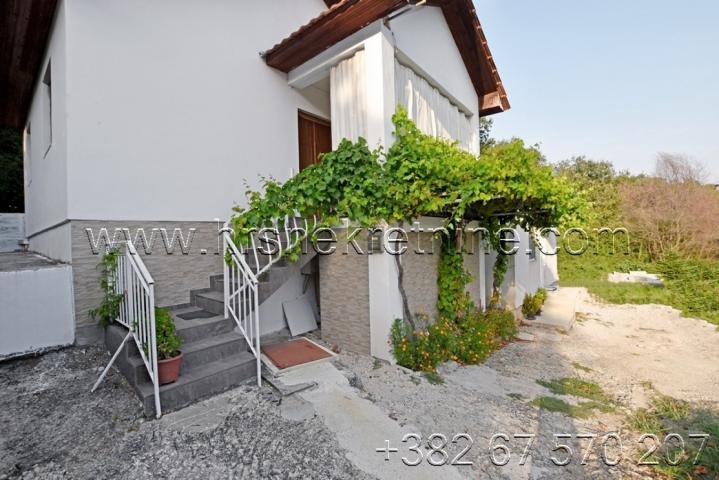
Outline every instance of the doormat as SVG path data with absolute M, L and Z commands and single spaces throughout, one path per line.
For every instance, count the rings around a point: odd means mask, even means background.
M 268 366 L 273 367 L 279 372 L 285 371 L 291 368 L 326 360 L 332 358 L 335 354 L 329 350 L 314 342 L 304 337 L 275 344 L 268 345 L 261 348 L 263 355 L 267 359 Z

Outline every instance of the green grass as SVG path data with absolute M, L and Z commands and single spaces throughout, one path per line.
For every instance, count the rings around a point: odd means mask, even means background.
M 676 421 L 688 418 L 690 411 L 690 407 L 688 403 L 668 396 L 661 396 L 654 400 L 654 406 L 659 416 Z
M 592 369 L 581 364 L 577 362 L 572 362 L 572 365 L 575 369 L 580 370 L 586 372 L 590 372 L 594 371 Z
M 601 388 L 598 384 L 577 378 L 566 377 L 552 380 L 535 380 L 538 384 L 546 388 L 556 395 L 569 395 L 589 400 L 581 402 L 576 405 L 572 405 L 561 399 L 549 396 L 541 396 L 533 400 L 532 404 L 542 409 L 550 411 L 563 413 L 575 418 L 588 418 L 597 410 L 607 413 L 615 411 L 616 407 L 610 398 Z
M 643 408 L 637 410 L 630 415 L 628 419 L 630 428 L 638 432 L 647 433 L 652 433 L 659 436 L 663 433 L 664 427 L 661 421 L 661 417 L 656 412 Z
M 710 479 L 719 478 L 719 412 L 699 407 L 695 408 L 688 403 L 665 396 L 658 395 L 653 399 L 649 408 L 636 410 L 628 418 L 629 427 L 640 434 L 651 433 L 656 434 L 662 444 L 652 459 L 659 463 L 651 467 L 670 479 Z M 681 435 L 685 443 L 684 453 L 676 444 L 662 442 L 669 432 Z M 689 434 L 708 434 L 709 438 L 705 448 L 697 459 L 702 439 L 690 439 Z M 667 459 L 679 459 L 678 465 L 671 465 Z
M 508 393 L 507 396 L 515 400 L 521 401 L 525 398 L 522 394 L 518 393 Z
M 599 410 L 605 412 L 610 412 L 614 410 L 613 407 L 604 403 L 595 401 L 581 402 L 577 405 L 573 405 L 559 398 L 548 396 L 541 396 L 534 399 L 531 404 L 541 409 L 553 412 L 559 412 L 574 418 L 580 418 L 584 419 L 588 418 L 593 414 L 594 410 Z
M 560 395 L 570 395 L 587 399 L 602 403 L 611 403 L 611 399 L 607 396 L 598 384 L 577 378 L 567 377 L 566 378 L 556 379 L 548 381 L 542 380 L 536 380 L 536 383 L 550 390 L 552 393 Z
M 560 251 L 558 261 L 561 286 L 577 286 L 586 287 L 589 292 L 610 303 L 621 304 L 664 304 L 679 309 L 685 316 L 701 318 L 719 326 L 719 261 L 707 261 L 689 260 L 670 255 L 659 261 L 651 263 L 644 261 L 635 254 L 625 255 L 619 252 L 613 255 L 600 251 L 597 255 L 589 250 L 582 255 L 573 256 Z M 644 270 L 661 275 L 664 281 L 664 287 L 625 283 L 616 284 L 608 282 L 607 275 L 614 271 L 627 271 L 630 270 Z
M 444 379 L 438 374 L 434 372 L 423 372 L 422 375 L 427 381 L 429 383 L 433 385 L 445 384 L 444 383 Z

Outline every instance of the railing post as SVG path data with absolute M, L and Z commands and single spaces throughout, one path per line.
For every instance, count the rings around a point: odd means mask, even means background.
M 132 333 L 136 331 L 134 323 L 134 293 L 135 287 L 132 273 L 132 265 L 129 250 L 126 250 L 125 255 L 126 257 L 125 262 L 127 297 L 126 295 L 128 315 L 127 316 L 127 326 Z
M 261 387 L 261 361 L 260 340 L 259 317 L 259 311 L 258 288 L 257 284 L 253 284 L 254 298 L 254 322 L 255 344 L 256 359 L 257 377 L 257 381 L 258 387 Z
M 223 256 L 222 260 L 223 266 L 223 280 L 224 303 L 224 317 L 225 319 L 229 318 L 229 302 L 230 288 L 229 267 L 227 261 L 227 257 L 228 241 L 226 235 L 227 235 L 226 231 L 223 235 Z
M 156 333 L 155 311 L 154 288 L 154 284 L 150 283 L 149 286 L 149 304 L 150 334 L 151 344 L 149 361 L 151 362 L 153 373 L 152 375 L 155 400 L 156 419 L 161 417 L 161 409 L 159 387 L 158 362 L 157 356 Z

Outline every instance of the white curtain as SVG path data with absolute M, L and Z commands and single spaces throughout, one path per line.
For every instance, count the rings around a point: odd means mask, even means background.
M 458 141 L 460 147 L 478 155 L 478 133 L 472 128 L 470 118 L 437 89 L 412 70 L 395 60 L 395 71 L 396 101 L 406 109 L 409 117 L 423 133 L 452 141 Z
M 361 49 L 351 57 L 342 61 L 330 69 L 330 92 L 332 131 L 332 145 L 335 149 L 344 137 L 354 142 L 360 137 L 367 137 L 366 82 L 365 52 Z

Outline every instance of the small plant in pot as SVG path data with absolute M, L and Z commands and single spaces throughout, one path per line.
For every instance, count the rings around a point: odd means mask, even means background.
M 182 354 L 179 349 L 182 344 L 182 338 L 176 333 L 176 329 L 174 321 L 169 311 L 161 308 L 156 308 L 155 313 L 156 335 L 156 343 L 158 358 L 158 371 L 159 383 L 162 385 L 175 382 L 179 377 L 182 360 Z

